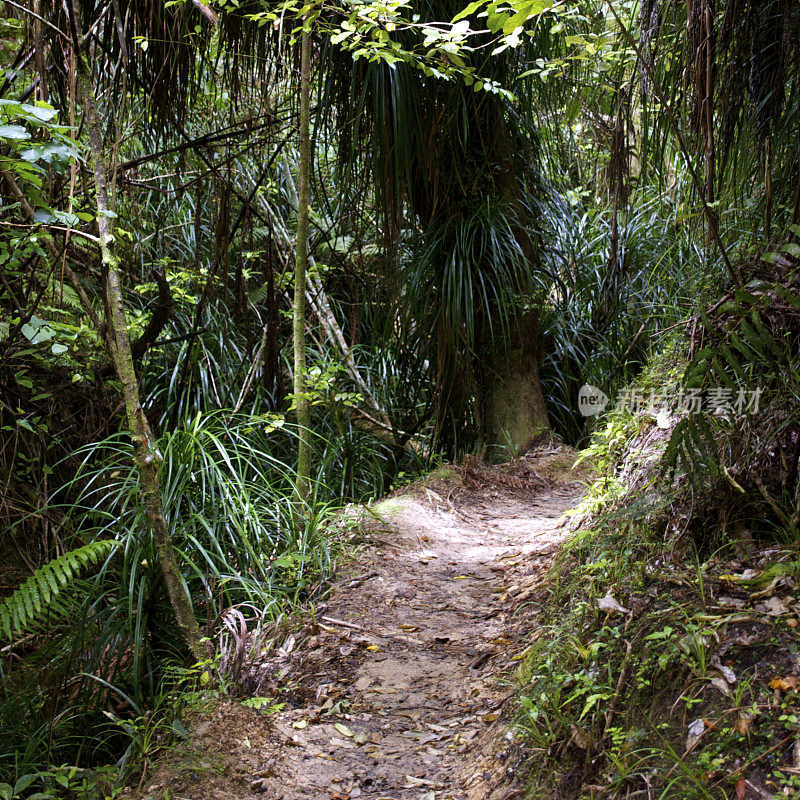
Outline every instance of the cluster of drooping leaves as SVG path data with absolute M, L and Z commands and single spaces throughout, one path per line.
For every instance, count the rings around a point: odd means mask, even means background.
M 24 103 L 13 99 L 1 98 L 0 106 L 0 165 L 14 176 L 27 201 L 36 212 L 35 221 L 39 223 L 47 223 L 57 220 L 68 226 L 77 225 L 81 219 L 90 221 L 92 216 L 71 214 L 52 208 L 47 197 L 47 186 L 48 172 L 63 173 L 68 169 L 72 159 L 79 158 L 76 142 L 70 137 L 71 129 L 57 122 L 58 111 L 48 103 L 39 101 L 34 104 Z M 3 209 L 6 215 L 14 206 Z
M 13 352 L 17 359 L 30 356 L 37 360 L 57 360 L 60 364 L 72 366 L 76 381 L 82 378 L 82 372 L 77 362 L 68 362 L 70 349 L 75 340 L 87 332 L 74 317 L 83 309 L 75 290 L 64 283 L 54 255 L 58 249 L 53 235 L 76 230 L 81 226 L 93 221 L 93 216 L 83 211 L 76 199 L 71 200 L 66 210 L 55 207 L 50 198 L 54 181 L 65 179 L 70 170 L 80 159 L 79 148 L 70 127 L 59 122 L 57 109 L 45 102 L 26 103 L 4 97 L 0 102 L 0 168 L 16 186 L 13 200 L 2 208 L 2 229 L 0 233 L 0 265 L 9 286 L 26 285 L 32 274 L 43 290 L 37 293 L 15 292 L 9 295 L 10 304 L 0 310 L 0 342 L 21 343 Z M 16 373 L 16 384 L 27 389 L 35 388 L 22 365 Z

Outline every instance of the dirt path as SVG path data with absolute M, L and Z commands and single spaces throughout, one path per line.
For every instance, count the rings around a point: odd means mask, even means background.
M 530 469 L 548 465 L 541 459 L 528 463 L 521 477 L 506 480 L 493 471 L 430 483 L 423 489 L 377 504 L 379 519 L 365 525 L 367 544 L 356 563 L 350 564 L 327 601 L 316 609 L 316 625 L 287 639 L 282 651 L 257 665 L 252 680 L 257 694 L 289 700 L 282 713 L 265 715 L 229 701 L 195 728 L 193 742 L 200 756 L 157 773 L 149 794 L 201 800 L 266 797 L 278 800 L 384 799 L 457 800 L 507 795 L 514 766 L 505 761 L 503 705 L 513 690 L 508 679 L 536 626 L 537 587 L 565 532 L 558 519 L 577 501 L 581 488 L 574 483 L 539 480 Z

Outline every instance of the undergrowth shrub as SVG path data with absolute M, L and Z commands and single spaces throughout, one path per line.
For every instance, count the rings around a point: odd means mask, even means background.
M 617 252 L 611 250 L 612 209 L 593 203 L 570 205 L 559 198 L 552 198 L 546 220 L 548 231 L 543 254 L 549 271 L 558 278 L 542 308 L 541 321 L 545 355 L 541 378 L 553 429 L 571 444 L 583 444 L 590 430 L 577 412 L 577 392 L 585 382 L 600 388 L 611 398 L 638 375 L 670 343 L 666 333 L 680 320 L 697 296 L 701 296 L 716 282 L 717 268 L 704 275 L 691 267 L 700 259 L 696 239 L 691 231 L 675 222 L 684 213 L 681 198 L 644 186 L 631 202 L 631 211 L 619 219 Z
M 796 382 L 797 340 L 798 301 L 791 280 L 773 276 L 742 291 L 733 289 L 695 324 L 695 352 L 684 371 L 667 347 L 632 386 L 646 396 L 649 389 L 679 389 L 692 379 L 700 388 L 746 381 L 764 388 L 757 414 L 665 414 L 612 409 L 599 422 L 583 455 L 600 473 L 577 512 L 578 531 L 563 547 L 542 603 L 541 624 L 518 675 L 521 684 L 518 723 L 533 797 L 656 797 L 660 800 L 721 800 L 747 792 L 747 781 L 770 793 L 794 796 L 792 743 L 796 734 L 796 615 L 800 608 L 794 601 L 800 564 L 796 523 Z
M 663 460 L 664 474 L 694 498 L 689 524 L 697 542 L 711 549 L 726 537 L 755 535 L 795 544 L 800 541 L 800 367 L 800 292 L 797 285 L 799 247 L 790 242 L 778 253 L 768 253 L 763 257 L 769 266 L 748 267 L 749 282 L 742 288 L 732 288 L 696 319 L 695 337 L 681 384 L 688 390 L 725 392 L 731 399 L 744 390 L 756 394 L 757 402 L 748 414 L 736 414 L 734 409 L 718 414 L 705 408 L 681 418 L 674 427 Z M 800 226 L 790 226 L 795 234 L 800 235 Z
M 109 726 L 109 714 L 129 722 L 144 713 L 162 690 L 164 672 L 183 662 L 140 495 L 129 437 L 120 433 L 76 452 L 74 478 L 53 498 L 64 537 L 82 545 L 41 570 L 0 608 L 0 622 L 21 660 L 1 665 L 0 724 L 6 733 L 0 751 L 0 780 L 37 770 L 42 763 L 72 763 L 83 767 L 115 761 L 130 742 L 124 725 Z M 206 635 L 215 636 L 227 608 L 256 608 L 261 625 L 267 625 L 301 600 L 315 594 L 331 567 L 330 507 L 321 488 L 302 507 L 293 493 L 293 468 L 274 454 L 294 432 L 279 416 L 235 416 L 221 412 L 197 416 L 185 426 L 162 436 L 157 445 L 163 457 L 160 468 L 164 506 L 185 583 Z M 79 568 L 94 565 L 93 575 L 75 580 Z

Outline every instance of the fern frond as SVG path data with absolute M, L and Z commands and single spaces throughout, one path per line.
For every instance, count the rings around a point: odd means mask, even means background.
M 0 637 L 11 640 L 15 634 L 25 633 L 46 611 L 59 617 L 63 607 L 57 601 L 63 589 L 75 579 L 83 570 L 95 565 L 120 544 L 113 540 L 100 540 L 72 550 L 49 562 L 37 570 L 9 597 L 0 603 Z
M 792 363 L 793 345 L 785 318 L 787 310 L 800 309 L 800 294 L 792 282 L 750 283 L 754 291 L 736 290 L 734 296 L 719 308 L 713 319 L 702 311 L 699 320 L 704 333 L 704 344 L 687 366 L 684 375 L 684 385 L 695 389 L 712 383 L 735 391 L 739 386 L 757 383 L 768 386 L 784 382 L 787 366 Z M 692 480 L 703 480 L 709 475 L 718 475 L 722 468 L 720 452 L 712 426 L 716 420 L 703 413 L 679 421 L 674 429 L 664 453 L 663 466 L 666 472 L 674 475 L 680 464 Z
M 84 314 L 85 310 L 75 289 L 71 286 L 59 280 L 55 277 L 51 275 L 49 280 L 48 291 L 51 297 L 56 298 L 62 309 L 67 309 Z
M 267 281 L 249 292 L 249 299 L 250 303 L 257 306 L 265 301 L 269 292 L 269 283 Z

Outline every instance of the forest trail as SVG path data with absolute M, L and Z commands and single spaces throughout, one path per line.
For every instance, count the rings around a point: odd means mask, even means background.
M 537 626 L 537 601 L 543 577 L 567 531 L 562 514 L 578 502 L 582 487 L 568 471 L 575 452 L 553 447 L 514 462 L 513 474 L 484 466 L 463 469 L 376 505 L 376 517 L 358 525 L 364 544 L 357 558 L 340 570 L 334 589 L 316 610 L 316 620 L 287 638 L 282 650 L 249 668 L 253 692 L 287 702 L 283 712 L 266 714 L 226 700 L 208 717 L 195 721 L 190 750 L 177 754 L 144 784 L 146 795 L 212 800 L 267 798 L 278 800 L 378 800 L 455 800 L 512 797 L 514 765 L 503 736 L 511 715 L 512 675 Z

